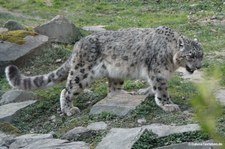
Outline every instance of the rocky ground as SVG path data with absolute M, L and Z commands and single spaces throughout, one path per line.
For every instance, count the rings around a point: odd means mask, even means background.
M 192 119 L 195 112 L 189 104 L 187 98 L 195 92 L 192 83 L 200 83 L 207 79 L 207 75 L 202 71 L 197 71 L 190 75 L 184 69 L 180 68 L 176 73 L 170 84 L 172 95 L 177 103 L 181 106 L 181 111 L 176 113 L 165 113 L 154 104 L 153 98 L 143 96 L 119 94 L 111 99 L 105 98 L 106 92 L 106 86 L 101 84 L 107 82 L 103 79 L 96 83 L 91 87 L 91 91 L 81 97 L 83 101 L 78 100 L 76 104 L 80 107 L 82 111 L 80 115 L 70 118 L 60 115 L 59 108 L 58 93 L 64 85 L 60 85 L 45 91 L 25 92 L 26 91 L 10 90 L 4 78 L 0 80 L 1 85 L 0 92 L 0 149 L 19 149 L 47 148 L 90 149 L 94 148 L 99 149 L 130 149 L 153 148 L 162 149 L 195 148 L 197 149 L 218 148 L 218 146 L 209 145 L 207 146 L 195 146 L 194 143 L 216 143 L 208 134 L 204 134 L 198 122 Z M 36 27 L 36 31 L 40 34 L 36 36 L 29 36 L 25 37 L 25 43 L 21 45 L 6 41 L 0 44 L 0 74 L 3 74 L 4 67 L 11 63 L 19 65 L 27 75 L 32 75 L 32 70 L 38 67 L 52 69 L 52 66 L 45 66 L 33 65 L 34 58 L 42 60 L 50 55 L 43 56 L 39 53 L 47 52 L 42 49 L 48 49 L 52 50 L 61 48 L 62 44 L 71 44 L 74 39 L 78 40 L 83 32 L 72 23 L 62 16 L 57 16 L 53 19 L 48 21 L 39 17 L 35 18 L 38 20 L 48 22 Z M 223 61 L 225 56 L 223 51 L 208 52 L 206 55 L 207 63 L 214 59 L 219 62 Z M 225 89 L 222 84 L 214 93 L 215 97 L 224 108 L 225 105 Z M 59 52 L 50 63 L 56 66 L 60 65 L 64 61 L 64 57 L 68 56 L 69 52 L 65 54 Z M 145 83 L 141 82 L 128 82 L 124 85 L 126 90 L 130 90 L 145 87 Z M 0 7 L 0 13 L 5 13 L 26 19 L 33 19 L 32 17 Z M 103 25 L 83 26 L 82 29 L 88 31 L 101 31 L 106 30 Z M 223 132 L 224 119 L 221 119 L 219 131 Z M 220 20 L 207 18 L 208 19 L 198 20 L 202 22 L 211 20 L 216 23 Z M 48 0 L 45 5 L 52 6 L 52 1 Z M 9 30 L 6 25 L 0 31 L 4 31 Z M 25 65 L 28 59 L 31 66 Z M 195 18 L 190 18 L 190 20 L 196 22 Z M 42 64 L 47 65 L 45 60 Z M 59 31 L 64 29 L 63 33 Z M 57 31 L 54 31 L 55 27 Z M 51 52 L 56 53 L 57 51 Z
M 8 135 L 2 132 L 0 133 L 1 135 L 0 142 L 1 148 L 10 149 L 24 148 L 25 149 L 38 147 L 41 148 L 68 148 L 75 149 L 73 148 L 87 149 L 92 147 L 83 141 L 71 141 L 74 140 L 79 140 L 86 137 L 93 135 L 97 133 L 102 132 L 107 133 L 96 146 L 96 149 L 121 149 L 130 149 L 138 140 L 143 134 L 147 130 L 152 132 L 160 138 L 174 134 L 188 132 L 195 132 L 200 130 L 200 126 L 196 124 L 178 125 L 180 126 L 172 125 L 166 125 L 158 123 L 153 124 L 149 125 L 145 125 L 146 121 L 145 119 L 139 119 L 138 122 L 140 125 L 139 127 L 127 128 L 109 128 L 107 122 L 102 121 L 89 124 L 87 127 L 76 127 L 72 129 L 67 132 L 61 138 L 54 138 L 54 132 L 46 134 L 28 134 L 16 136 L 14 135 Z M 20 91 L 16 91 L 10 90 L 2 95 L 1 101 L 0 112 L 0 122 L 11 122 L 23 108 L 35 103 L 36 101 L 30 92 Z M 128 95 L 127 100 L 124 96 L 121 101 L 121 97 L 117 97 L 110 100 L 105 99 L 102 100 L 91 108 L 90 114 L 96 114 L 96 107 L 98 108 L 97 112 L 112 112 L 119 116 L 123 116 L 127 115 L 139 105 L 147 97 L 141 96 L 137 98 L 133 94 L 130 98 Z M 192 76 L 183 74 L 184 73 L 182 69 L 179 69 L 179 74 L 186 79 L 188 79 L 191 81 L 199 81 L 203 79 L 202 72 L 195 72 Z M 216 96 L 221 103 L 225 105 L 225 97 L 224 99 L 225 90 L 221 89 L 216 95 Z M 190 147 L 190 141 L 189 144 L 182 143 L 178 145 L 173 145 L 169 147 L 165 147 L 165 149 L 174 148 L 186 148 Z M 54 116 L 49 119 L 54 122 L 56 118 Z M 134 102 L 134 98 L 138 102 Z M 107 102 L 103 101 L 107 100 Z

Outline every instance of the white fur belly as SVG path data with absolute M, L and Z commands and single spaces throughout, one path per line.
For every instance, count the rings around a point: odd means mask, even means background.
M 122 80 L 129 79 L 144 79 L 144 80 L 148 78 L 148 74 L 146 70 L 142 67 L 135 66 L 133 67 L 128 67 L 128 65 L 124 64 L 119 67 L 114 65 L 107 65 L 106 68 L 107 68 L 109 77 L 113 78 L 124 79 Z

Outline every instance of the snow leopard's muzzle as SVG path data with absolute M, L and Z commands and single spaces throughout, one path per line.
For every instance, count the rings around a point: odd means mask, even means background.
M 200 65 L 195 67 L 196 68 L 192 68 L 187 65 L 185 66 L 187 67 L 185 67 L 187 71 L 191 74 L 193 74 L 195 70 L 200 69 L 202 67 Z

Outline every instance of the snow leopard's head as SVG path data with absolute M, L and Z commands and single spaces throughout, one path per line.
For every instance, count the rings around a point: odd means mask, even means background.
M 196 69 L 200 69 L 202 65 L 203 54 L 203 50 L 197 40 L 191 40 L 183 38 L 180 38 L 178 41 L 179 52 L 177 52 L 175 57 L 175 61 L 178 66 L 185 67 L 188 72 L 192 74 Z

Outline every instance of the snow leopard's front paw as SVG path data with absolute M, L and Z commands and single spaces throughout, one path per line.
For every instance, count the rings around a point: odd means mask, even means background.
M 80 109 L 77 107 L 69 107 L 71 108 L 68 107 L 66 108 L 61 109 L 62 113 L 68 116 L 70 116 L 80 113 Z
M 180 109 L 178 105 L 176 104 L 166 104 L 160 107 L 166 112 L 173 112 L 180 111 Z

